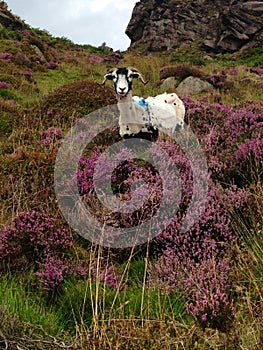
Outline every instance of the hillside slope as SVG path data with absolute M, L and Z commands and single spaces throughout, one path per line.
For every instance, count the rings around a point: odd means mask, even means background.
M 263 175 L 262 171 L 263 157 L 263 85 L 262 48 L 257 48 L 233 55 L 213 54 L 206 55 L 192 44 L 172 52 L 139 54 L 135 52 L 114 53 L 86 45 L 76 45 L 65 38 L 55 38 L 46 32 L 33 28 L 8 11 L 5 3 L 0 1 L 0 325 L 0 349 L 60 350 L 115 349 L 123 350 L 196 349 L 263 349 L 263 299 Z M 101 113 L 101 107 L 117 103 L 111 81 L 102 86 L 103 75 L 114 65 L 136 67 L 148 82 L 145 86 L 137 79 L 133 85 L 134 95 L 151 96 L 159 94 L 165 83 L 173 81 L 173 89 L 178 89 L 178 84 L 191 76 L 213 84 L 211 91 L 179 94 L 186 105 L 186 127 L 176 143 L 162 138 L 145 150 L 139 145 L 136 157 L 126 149 L 118 151 L 120 143 L 118 125 L 101 130 L 104 116 L 111 117 L 112 110 L 106 108 L 107 114 Z M 145 228 L 146 244 L 123 249 L 104 247 L 76 233 L 62 214 L 59 200 L 62 196 L 67 209 L 81 222 L 86 209 L 104 226 L 100 234 L 103 239 L 106 225 L 114 230 L 113 240 L 120 234 L 125 240 L 123 228 L 136 228 L 136 235 L 144 234 L 141 224 L 162 213 L 156 222 L 158 232 L 170 212 L 176 216 L 153 241 L 148 238 L 155 227 Z M 112 193 L 124 203 L 130 199 L 143 199 L 142 206 L 132 213 L 111 213 L 97 194 L 94 174 L 107 192 L 106 172 L 110 175 Z M 200 208 L 200 196 L 206 187 L 207 177 L 209 186 L 204 211 L 187 233 L 179 229 L 183 222 Z M 171 190 L 177 190 L 178 208 L 173 212 Z M 89 225 L 85 215 L 85 232 L 93 234 L 97 229 Z M 200 179 L 202 165 L 209 170 L 208 176 Z M 77 186 L 79 194 L 78 199 L 67 191 Z M 77 145 L 86 142 L 86 147 L 80 156 Z M 68 151 L 63 158 L 57 156 L 65 146 Z M 191 140 L 191 129 L 197 139 Z M 201 161 L 204 153 L 207 166 Z M 154 151 L 147 157 L 148 148 Z M 95 110 L 95 118 L 90 117 Z

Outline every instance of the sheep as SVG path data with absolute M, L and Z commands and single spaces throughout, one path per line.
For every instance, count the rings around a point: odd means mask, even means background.
M 120 114 L 119 121 L 119 125 L 120 129 L 119 133 L 121 137 L 125 138 L 130 137 L 141 137 L 149 139 L 156 139 L 158 136 L 158 130 L 165 132 L 177 130 L 183 127 L 184 123 L 185 109 L 183 102 L 179 98 L 176 93 L 165 93 L 153 97 L 151 96 L 145 99 L 137 96 L 132 96 L 132 85 L 133 79 L 140 79 L 143 84 L 147 83 L 143 78 L 141 74 L 136 68 L 128 67 L 129 68 L 124 67 L 120 68 L 113 68 L 104 76 L 103 85 L 108 80 L 113 81 L 116 95 L 118 103 L 117 103 Z

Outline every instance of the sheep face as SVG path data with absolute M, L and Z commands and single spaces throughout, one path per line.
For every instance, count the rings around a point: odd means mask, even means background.
M 113 69 L 104 76 L 104 78 L 103 85 L 107 79 L 113 81 L 115 91 L 118 97 L 125 97 L 132 89 L 132 83 L 133 79 L 141 78 L 139 79 L 141 79 L 143 83 L 145 83 L 141 75 L 137 70 L 130 68 L 117 68 Z

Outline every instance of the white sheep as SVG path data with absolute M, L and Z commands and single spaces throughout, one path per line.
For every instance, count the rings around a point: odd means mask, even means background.
M 146 99 L 136 96 L 132 96 L 132 80 L 139 78 L 144 85 L 146 83 L 141 74 L 137 69 L 129 67 L 127 68 L 113 68 L 104 76 L 103 85 L 108 80 L 113 81 L 114 87 L 118 102 L 118 108 L 120 112 L 119 123 L 120 130 L 119 133 L 123 137 L 137 136 L 143 134 L 155 138 L 158 134 L 158 130 L 167 133 L 173 132 L 183 127 L 184 123 L 185 109 L 183 102 L 179 98 L 176 93 L 165 93 L 152 97 L 150 96 Z

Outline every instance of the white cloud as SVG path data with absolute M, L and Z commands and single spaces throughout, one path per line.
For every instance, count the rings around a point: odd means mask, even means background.
M 130 42 L 129 38 L 125 35 L 125 30 L 130 20 L 133 8 L 136 2 L 135 0 L 45 0 L 28 0 L 24 1 L 18 0 L 6 0 L 8 6 L 12 13 L 17 15 L 33 27 L 45 29 L 53 35 L 59 37 L 64 36 L 76 43 L 83 44 L 90 44 L 95 46 L 99 46 L 104 42 L 115 49 L 119 49 L 124 50 L 128 48 Z

